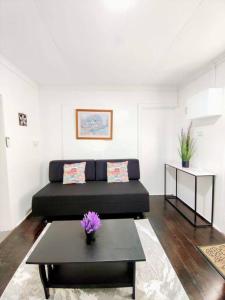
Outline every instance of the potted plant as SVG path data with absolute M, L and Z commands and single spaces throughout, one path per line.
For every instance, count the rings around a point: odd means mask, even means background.
M 191 131 L 192 125 L 191 123 L 188 128 L 187 132 L 186 132 L 182 129 L 180 134 L 179 141 L 180 144 L 179 153 L 182 160 L 182 167 L 187 168 L 189 168 L 189 163 L 194 153 L 194 140 L 191 135 Z
M 93 241 L 95 240 L 95 233 L 101 226 L 101 221 L 98 214 L 95 212 L 89 211 L 86 215 L 85 213 L 83 220 L 81 221 L 81 225 L 85 231 L 86 235 L 86 239 L 88 245 L 89 244 Z

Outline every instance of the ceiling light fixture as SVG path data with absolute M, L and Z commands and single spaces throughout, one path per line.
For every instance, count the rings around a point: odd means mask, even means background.
M 127 11 L 127 10 L 133 6 L 134 6 L 135 0 L 104 0 L 104 3 L 107 8 L 108 9 L 114 12 L 119 12 L 119 13 Z

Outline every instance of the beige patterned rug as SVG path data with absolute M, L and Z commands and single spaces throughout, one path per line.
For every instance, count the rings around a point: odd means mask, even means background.
M 225 244 L 218 244 L 220 245 L 215 245 L 198 247 L 202 253 L 214 267 L 221 275 L 225 280 Z
M 146 262 L 141 262 L 137 263 L 136 272 L 136 300 L 187 300 L 189 299 L 183 288 L 181 283 L 161 245 L 152 227 L 147 219 L 136 220 L 135 223 L 146 257 Z M 1 298 L 1 300 L 44 300 L 45 298 L 37 266 L 33 265 L 27 265 L 26 260 L 46 231 L 48 227 L 48 225 L 42 233 L 10 281 Z M 67 289 L 50 289 L 50 296 L 49 300 L 127 300 L 131 299 L 132 288 L 113 288 L 111 289 L 81 289 L 77 290 Z

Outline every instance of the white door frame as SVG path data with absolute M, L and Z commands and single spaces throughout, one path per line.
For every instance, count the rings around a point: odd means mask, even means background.
M 138 141 L 137 146 L 138 156 L 141 166 L 141 162 L 142 158 L 141 156 L 142 150 L 142 143 L 141 138 L 140 140 L 142 130 L 141 125 L 141 114 L 143 110 L 151 110 L 155 109 L 168 110 L 172 110 L 176 108 L 178 106 L 173 104 L 167 104 L 169 103 L 163 104 L 162 102 L 152 101 L 151 103 L 147 103 L 139 104 L 138 107 L 138 117 L 137 115 L 138 120 L 137 125 L 138 123 L 138 131 L 137 129 L 138 135 Z
M 10 206 L 9 197 L 8 178 L 7 157 L 7 152 L 5 141 L 5 130 L 4 111 L 3 100 L 1 94 L 0 97 L 0 231 L 7 231 L 11 229 L 11 223 Z

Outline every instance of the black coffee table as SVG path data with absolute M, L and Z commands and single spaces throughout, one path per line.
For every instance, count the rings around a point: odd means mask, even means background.
M 133 287 L 132 298 L 135 299 L 135 284 L 136 262 L 146 260 L 133 219 L 118 219 L 116 220 L 103 220 L 101 229 L 96 234 L 96 240 L 90 245 L 86 244 L 85 234 L 78 221 L 57 221 L 52 223 L 45 234 L 39 242 L 28 259 L 26 264 L 35 264 L 39 265 L 40 277 L 43 285 L 46 299 L 49 299 L 49 288 L 97 288 L 120 287 Z

